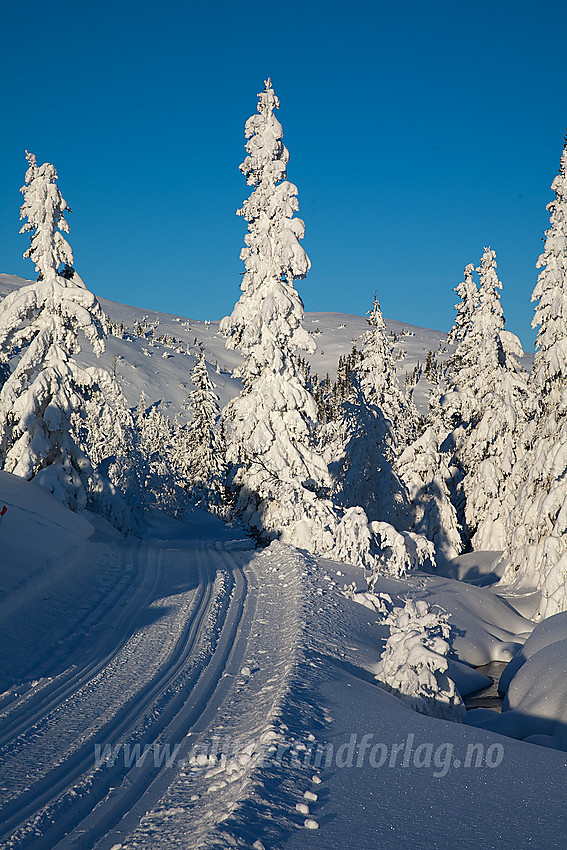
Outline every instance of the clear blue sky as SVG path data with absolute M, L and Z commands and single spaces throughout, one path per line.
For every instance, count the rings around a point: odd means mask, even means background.
M 263 81 L 269 74 L 281 101 L 280 118 L 290 156 L 288 178 L 297 185 L 312 271 L 298 287 L 307 309 L 365 313 L 376 289 L 386 317 L 446 330 L 453 322 L 456 287 L 468 262 L 478 263 L 485 244 L 496 249 L 508 328 L 520 334 L 526 347 L 533 346 L 531 293 L 538 274 L 534 267 L 548 220 L 549 185 L 557 171 L 567 119 L 564 46 L 567 42 L 567 9 L 564 0 L 543 3 L 477 0 L 470 2 L 331 2 L 244 3 L 226 2 L 38 2 L 3 4 L 0 78 L 2 89 L 0 228 L 0 271 L 34 277 L 32 262 L 21 259 L 28 237 L 18 235 L 20 196 L 26 165 L 25 148 L 57 166 L 62 193 L 73 210 L 70 239 L 78 270 L 94 293 L 119 301 L 200 318 L 218 318 L 229 312 L 239 295 L 240 251 L 246 224 L 233 213 L 250 192 L 237 168 L 244 157 L 244 121 L 254 112 Z

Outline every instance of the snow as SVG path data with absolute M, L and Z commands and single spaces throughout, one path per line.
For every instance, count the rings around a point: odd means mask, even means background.
M 60 503 L 50 497 L 40 488 L 6 472 L 0 472 L 0 506 L 8 509 L 0 521 L 0 540 L 2 551 L 2 575 L 0 609 L 3 619 L 8 614 L 12 617 L 17 613 L 21 618 L 21 609 L 32 595 L 38 595 L 50 569 L 59 569 L 64 563 L 67 571 L 74 552 L 82 548 L 95 529 L 85 517 L 66 511 Z
M 308 847 L 407 848 L 563 848 L 567 839 L 567 819 L 562 792 L 567 761 L 559 732 L 564 721 L 564 620 L 536 626 L 514 609 L 518 599 L 497 584 L 501 568 L 497 553 L 465 555 L 424 572 L 410 570 L 405 577 L 378 576 L 371 594 L 362 569 L 305 554 L 279 541 L 260 551 L 242 529 L 195 509 L 181 523 L 155 511 L 141 538 L 124 538 L 98 516 L 70 512 L 36 486 L 6 473 L 0 474 L 0 503 L 9 507 L 0 524 L 0 639 L 3 649 L 0 746 L 2 846 L 83 846 L 104 848 L 243 847 L 301 850 Z M 489 683 L 474 667 L 518 656 L 504 712 L 491 718 L 500 730 L 419 715 L 379 686 L 374 679 L 388 635 L 379 594 L 403 608 L 408 598 L 445 610 L 450 628 L 447 674 L 463 696 Z M 238 364 L 239 355 L 226 350 L 216 322 L 204 323 L 102 302 L 113 323 L 125 322 L 127 338 L 110 337 L 100 363 L 126 377 L 124 388 L 131 408 L 137 406 L 141 391 L 173 420 L 188 396 L 190 375 L 202 342 L 208 371 L 223 404 L 240 390 L 240 381 L 214 369 Z M 308 313 L 321 329 L 313 359 L 323 376 L 368 328 L 363 317 Z M 443 339 L 440 333 L 408 327 L 413 334 L 399 339 L 408 356 L 395 367 L 409 370 Z M 522 730 L 532 744 L 502 735 L 511 714 L 541 718 Z M 144 763 L 125 765 L 137 744 L 149 747 Z M 109 760 L 96 766 L 94 745 L 112 745 Z M 20 279 L 0 275 L 1 292 L 22 286 Z M 481 764 L 465 766 L 470 745 L 482 753 Z M 133 325 L 146 315 L 146 337 L 136 335 Z M 179 745 L 170 767 L 162 762 Z M 87 365 L 91 356 L 85 349 L 78 358 Z M 402 324 L 385 322 L 400 335 Z
M 470 712 L 469 719 L 472 724 L 533 743 L 567 750 L 567 612 L 561 612 L 550 617 L 537 625 L 521 649 L 505 668 L 500 678 L 499 689 L 505 693 L 501 715 L 497 717 L 475 712 Z
M 535 654 L 546 647 L 566 639 L 567 635 L 567 613 L 562 612 L 548 618 L 537 625 L 515 657 L 510 661 L 500 679 L 499 686 L 500 692 L 506 692 L 512 678 L 524 663 Z

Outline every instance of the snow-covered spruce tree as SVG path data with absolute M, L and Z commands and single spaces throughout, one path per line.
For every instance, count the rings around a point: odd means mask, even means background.
M 424 536 L 434 543 L 438 561 L 441 559 L 450 560 L 462 553 L 463 547 L 461 532 L 456 510 L 452 500 L 452 490 L 454 470 L 449 465 L 451 461 L 450 453 L 442 450 L 441 443 L 443 439 L 440 428 L 430 424 L 418 438 L 402 452 L 398 462 L 398 471 L 407 488 L 410 503 L 414 512 L 412 531 Z
M 100 409 L 96 418 L 99 431 L 108 423 L 110 429 L 100 440 L 124 458 L 129 447 L 110 444 L 116 435 L 113 423 L 126 420 L 128 416 L 120 391 L 105 370 L 80 367 L 73 356 L 80 351 L 79 333 L 84 336 L 98 357 L 104 349 L 106 321 L 98 302 L 77 276 L 61 277 L 59 266 L 72 267 L 73 259 L 71 248 L 60 232 L 69 232 L 64 213 L 68 208 L 58 188 L 55 168 L 47 163 L 38 167 L 35 156 L 27 153 L 29 166 L 22 191 L 24 198 L 20 217 L 28 219 L 21 232 L 31 231 L 31 246 L 24 254 L 34 262 L 39 278 L 38 282 L 14 291 L 6 296 L 0 304 L 0 350 L 11 371 L 0 392 L 0 459 L 3 469 L 40 484 L 72 508 L 81 509 L 88 505 L 104 513 L 122 527 L 128 525 L 127 510 L 112 483 L 99 474 L 97 463 L 102 457 L 96 452 L 90 458 L 91 417 L 88 409 L 95 401 Z
M 479 294 L 478 288 L 473 278 L 474 264 L 468 264 L 464 270 L 463 280 L 454 290 L 460 298 L 459 302 L 455 307 L 457 314 L 453 326 L 450 331 L 447 338 L 447 344 L 449 345 L 457 343 L 464 339 L 471 327 L 472 322 L 472 318 L 478 304 Z
M 247 120 L 245 128 L 247 156 L 239 168 L 254 191 L 237 213 L 248 222 L 248 230 L 240 257 L 244 261 L 246 270 L 241 284 L 242 294 L 231 315 L 222 320 L 220 329 L 227 337 L 227 347 L 238 349 L 247 356 L 239 372 L 246 385 L 260 374 L 266 364 L 281 358 L 280 349 L 295 361 L 299 351 L 313 352 L 316 344 L 302 326 L 303 304 L 293 285 L 294 281 L 305 277 L 310 267 L 309 257 L 299 243 L 305 232 L 304 222 L 293 215 L 299 209 L 297 187 L 286 179 L 289 154 L 282 141 L 283 130 L 273 111 L 280 107 L 269 78 L 263 92 L 259 94 L 258 113 Z M 285 351 L 279 344 L 280 337 L 285 339 Z
M 370 330 L 362 336 L 362 355 L 354 362 L 350 377 L 350 392 L 342 404 L 340 417 L 337 423 L 336 460 L 329 465 L 334 481 L 335 499 L 345 507 L 362 506 L 372 521 L 387 522 L 398 528 L 407 530 L 411 524 L 411 513 L 407 489 L 395 470 L 399 453 L 416 434 L 419 418 L 413 403 L 401 390 L 397 378 L 391 346 L 386 335 L 384 321 L 376 295 L 369 317 Z
M 548 206 L 550 213 L 550 226 L 546 233 L 545 246 L 536 266 L 541 269 L 532 297 L 536 304 L 533 326 L 539 325 L 531 384 L 533 392 L 533 417 L 525 429 L 520 445 L 523 450 L 512 473 L 510 490 L 515 491 L 515 503 L 508 519 L 509 546 L 504 556 L 508 563 L 502 583 L 537 588 L 542 592 L 538 615 L 543 618 L 567 609 L 567 283 L 567 138 L 558 174 L 551 185 L 556 197 Z
M 285 541 L 309 547 L 316 545 L 329 551 L 333 544 L 334 515 L 330 505 L 320 498 L 330 485 L 326 465 L 312 447 L 312 433 L 317 413 L 315 401 L 306 388 L 297 358 L 300 351 L 314 352 L 314 342 L 302 326 L 303 306 L 293 282 L 305 276 L 310 267 L 309 259 L 298 241 L 304 236 L 304 222 L 293 215 L 298 209 L 297 188 L 285 178 L 289 154 L 282 142 L 282 128 L 273 111 L 280 105 L 269 79 L 259 95 L 258 112 L 246 122 L 247 156 L 240 167 L 253 191 L 238 212 L 249 224 L 241 256 L 246 269 L 241 286 L 242 294 L 230 317 L 223 319 L 220 326 L 230 348 L 238 348 L 245 357 L 239 373 L 244 385 L 241 394 L 230 402 L 222 413 L 227 435 L 227 459 L 232 468 L 229 483 L 237 493 L 237 509 L 244 519 L 264 537 L 281 536 Z M 318 527 L 313 542 L 307 546 L 314 533 L 313 523 Z
M 527 375 L 517 360 L 524 354 L 518 337 L 504 329 L 505 321 L 498 291 L 502 286 L 497 276 L 495 252 L 486 247 L 478 271 L 480 276 L 479 299 L 473 312 L 470 330 L 462 335 L 454 355 L 447 367 L 448 391 L 440 401 L 447 421 L 453 429 L 446 443 L 452 446 L 453 462 L 461 472 L 457 490 L 464 496 L 464 512 L 459 518 L 468 538 L 475 549 L 502 549 L 505 544 L 505 523 L 510 507 L 505 496 L 506 484 L 516 460 L 516 435 L 523 427 L 525 411 L 528 401 Z
M 390 628 L 390 633 L 375 676 L 387 689 L 398 696 L 416 711 L 431 716 L 454 721 L 461 721 L 465 715 L 465 707 L 452 679 L 447 675 L 448 665 L 446 657 L 449 651 L 450 628 L 447 614 L 440 609 L 434 610 L 425 601 L 408 599 L 403 607 L 394 607 L 384 621 Z
M 532 380 L 537 392 L 540 419 L 554 414 L 557 408 L 563 409 L 562 398 L 567 382 L 567 136 L 566 138 L 558 173 L 551 186 L 556 198 L 546 207 L 550 212 L 550 227 L 546 232 L 545 247 L 535 267 L 541 270 L 531 300 L 537 303 L 532 324 L 534 328 L 539 326 L 532 376 Z
M 136 412 L 135 421 L 138 434 L 138 443 L 142 462 L 141 467 L 142 487 L 145 501 L 173 516 L 181 514 L 186 501 L 184 489 L 179 482 L 180 477 L 178 454 L 178 443 L 174 436 L 174 430 L 167 416 L 160 411 L 157 404 L 148 405 L 143 391 Z
M 354 370 L 361 390 L 370 403 L 379 408 L 389 424 L 391 450 L 393 455 L 415 438 L 419 424 L 419 415 L 412 401 L 408 399 L 400 387 L 398 382 L 392 348 L 386 333 L 386 327 L 378 299 L 375 294 L 372 309 L 369 313 L 368 323 L 371 328 L 361 337 L 362 357 Z
M 104 369 L 97 369 L 95 382 L 83 399 L 83 405 L 71 415 L 71 428 L 79 447 L 88 458 L 96 473 L 97 485 L 87 491 L 87 502 L 90 509 L 103 515 L 116 527 L 124 531 L 140 531 L 142 526 L 145 501 L 141 482 L 143 465 L 135 422 L 116 379 Z
M 222 514 L 227 499 L 225 483 L 226 479 L 226 451 L 222 434 L 219 425 L 219 412 L 218 396 L 215 392 L 213 383 L 208 375 L 204 349 L 200 349 L 199 355 L 191 374 L 191 380 L 196 388 L 189 393 L 186 405 L 192 412 L 192 418 L 188 425 L 177 432 L 177 449 L 178 461 L 184 458 L 184 484 L 188 489 L 192 501 L 198 505 Z
M 58 278 L 61 265 L 66 270 L 73 267 L 73 254 L 70 246 L 62 234 L 69 233 L 69 226 L 64 216 L 65 212 L 70 210 L 57 185 L 58 176 L 55 167 L 48 162 L 38 167 L 35 155 L 26 151 L 26 156 L 29 166 L 25 176 L 25 186 L 20 190 L 24 196 L 20 218 L 27 219 L 19 233 L 31 232 L 30 247 L 24 252 L 24 258 L 29 258 L 34 262 L 39 280 Z
M 239 373 L 243 380 L 243 391 L 222 411 L 227 437 L 228 482 L 235 494 L 237 513 L 264 539 L 275 538 L 319 554 L 332 556 L 371 566 L 378 543 L 361 508 L 337 509 L 328 497 L 332 483 L 324 460 L 315 447 L 314 433 L 318 405 L 308 389 L 297 357 L 301 351 L 313 352 L 316 345 L 302 326 L 303 306 L 293 282 L 305 276 L 311 264 L 299 241 L 304 235 L 304 223 L 293 215 L 298 209 L 297 188 L 286 179 L 287 151 L 282 142 L 282 129 L 273 112 L 280 104 L 268 79 L 259 98 L 258 113 L 246 122 L 247 157 L 240 167 L 253 191 L 239 212 L 249 224 L 241 257 L 245 264 L 241 296 L 231 315 L 220 322 L 229 347 L 238 347 L 245 358 Z
M 240 371 L 244 390 L 223 410 L 227 439 L 228 481 L 236 496 L 236 511 L 264 539 L 276 538 L 309 551 L 376 568 L 382 541 L 360 506 L 344 509 L 330 501 L 331 480 L 324 459 L 316 449 L 314 437 L 317 405 L 307 386 L 297 358 L 301 350 L 312 352 L 315 347 L 311 336 L 302 328 L 303 304 L 293 285 L 295 280 L 304 277 L 311 265 L 299 242 L 305 232 L 302 220 L 293 217 L 297 207 L 297 189 L 286 180 L 287 151 L 282 142 L 282 129 L 273 112 L 280 106 L 269 80 L 259 97 L 258 114 L 246 122 L 247 156 L 241 168 L 254 190 L 239 212 L 249 224 L 242 256 L 246 270 L 241 284 L 242 294 L 231 316 L 222 320 L 220 329 L 228 336 L 227 346 L 239 348 L 245 358 Z

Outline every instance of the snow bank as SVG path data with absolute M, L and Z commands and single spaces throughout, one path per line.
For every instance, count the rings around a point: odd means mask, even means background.
M 0 644 L 3 648 L 0 670 L 0 690 L 20 679 L 49 649 L 39 623 L 41 617 L 51 616 L 51 627 L 54 631 L 48 635 L 55 643 L 57 627 L 63 627 L 62 595 L 66 586 L 73 593 L 79 590 L 74 571 L 84 546 L 94 529 L 89 521 L 65 508 L 55 499 L 37 486 L 9 473 L 0 472 L 0 510 L 4 505 L 7 509 L 0 521 Z M 76 609 L 77 599 L 69 605 L 69 611 Z M 57 597 L 53 597 L 52 590 L 57 586 Z
M 440 563 L 436 572 L 440 573 L 450 578 L 479 586 L 486 587 L 496 583 L 501 577 L 504 570 L 504 564 L 500 561 L 501 551 L 484 551 L 482 552 L 473 552 L 458 556 L 445 563 Z
M 7 506 L 6 514 L 0 519 L 0 586 L 3 592 L 0 604 L 0 618 L 5 610 L 13 611 L 16 603 L 12 595 L 34 576 L 37 580 L 38 574 L 63 562 L 68 555 L 93 533 L 93 526 L 83 517 L 67 509 L 58 501 L 39 487 L 17 476 L 0 471 L 0 507 Z
M 550 645 L 567 639 L 567 612 L 561 612 L 550 617 L 538 624 L 534 629 L 519 652 L 509 663 L 501 675 L 499 683 L 499 691 L 505 694 L 513 678 L 526 661 L 542 649 Z
M 470 724 L 529 742 L 567 750 L 567 612 L 562 612 L 551 617 L 537 626 L 520 651 L 503 672 L 500 682 L 500 689 L 506 692 L 501 715 L 470 711 L 467 720 Z

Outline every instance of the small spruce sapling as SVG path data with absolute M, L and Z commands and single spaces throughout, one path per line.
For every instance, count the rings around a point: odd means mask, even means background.
M 450 636 L 449 615 L 441 609 L 435 609 L 425 601 L 408 599 L 402 607 L 394 607 L 384 620 L 391 630 L 374 677 L 414 710 L 426 715 L 454 721 L 462 721 L 465 715 L 465 707 L 452 679 L 447 674 L 448 668 L 447 655 L 450 650 Z

